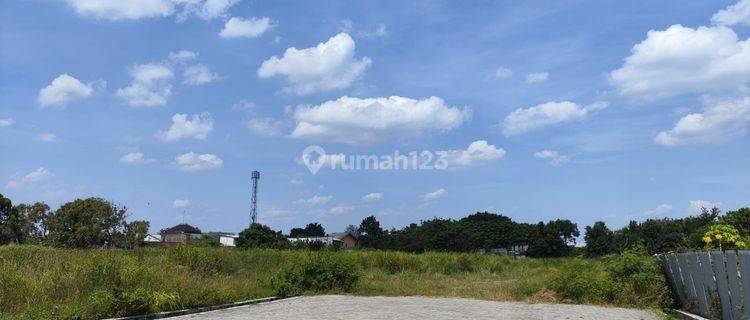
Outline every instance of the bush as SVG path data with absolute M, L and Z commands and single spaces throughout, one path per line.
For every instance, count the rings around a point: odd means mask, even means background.
M 320 254 L 313 254 L 287 267 L 280 272 L 275 279 L 276 292 L 278 296 L 284 297 L 298 295 L 308 292 L 351 292 L 361 275 L 360 267 L 347 257 L 342 255 Z
M 623 254 L 600 259 L 585 259 L 575 258 L 555 269 L 548 281 L 546 287 L 555 291 L 558 299 L 569 299 L 577 303 L 590 303 L 603 304 L 612 303 L 623 306 L 662 308 L 669 307 L 672 303 L 670 291 L 660 265 L 656 259 L 647 255 L 644 246 L 638 246 L 627 250 Z
M 646 249 L 642 246 L 635 246 L 634 248 L 627 250 L 620 255 L 612 259 L 609 264 L 609 270 L 616 285 L 614 300 L 617 304 L 637 306 L 669 307 L 673 301 L 670 295 L 670 291 L 660 263 L 653 257 L 646 255 Z
M 610 276 L 606 270 L 599 263 L 594 263 L 590 260 L 575 258 L 571 262 L 563 264 L 558 268 L 554 269 L 553 274 L 549 279 L 548 287 L 556 292 L 559 299 L 568 299 L 578 303 L 600 303 L 611 301 L 613 294 L 614 285 Z

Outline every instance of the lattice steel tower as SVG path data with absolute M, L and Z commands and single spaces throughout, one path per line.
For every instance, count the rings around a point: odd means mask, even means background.
M 258 171 L 254 171 L 251 173 L 252 183 L 252 188 L 251 211 L 251 219 L 253 224 L 256 223 L 257 217 L 257 192 L 258 182 L 260 178 L 260 172 Z

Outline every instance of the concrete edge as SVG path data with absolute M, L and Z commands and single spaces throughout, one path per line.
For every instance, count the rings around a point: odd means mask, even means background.
M 672 315 L 679 319 L 688 320 L 708 320 L 708 319 L 685 311 L 674 309 L 670 309 Z
M 294 297 L 268 297 L 257 299 L 244 301 L 219 305 L 178 310 L 173 311 L 169 311 L 152 314 L 140 315 L 117 318 L 110 318 L 104 320 L 141 320 L 160 319 L 179 316 L 211 311 L 256 304 L 292 298 Z

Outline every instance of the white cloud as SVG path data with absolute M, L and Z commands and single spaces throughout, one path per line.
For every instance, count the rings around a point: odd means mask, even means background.
M 53 174 L 48 170 L 43 167 L 41 167 L 19 178 L 13 178 L 6 184 L 6 188 L 17 188 L 29 183 L 35 183 L 43 180 L 52 176 Z
M 199 54 L 195 52 L 186 50 L 181 50 L 177 52 L 170 52 L 168 56 L 170 60 L 179 63 L 183 63 L 189 61 L 194 60 L 198 58 Z
M 270 118 L 254 118 L 243 122 L 243 123 L 248 129 L 252 133 L 263 136 L 278 136 L 282 134 L 283 127 L 284 125 L 283 121 Z
M 539 73 L 533 73 L 527 74 L 525 79 L 526 83 L 531 84 L 539 83 L 544 82 L 549 79 L 549 73 L 547 72 L 541 72 Z
M 274 56 L 263 62 L 257 73 L 260 78 L 268 78 L 279 75 L 284 76 L 291 85 L 284 90 L 298 94 L 304 94 L 345 88 L 361 77 L 372 61 L 367 57 L 358 60 L 354 57 L 356 45 L 353 39 L 347 33 L 340 33 L 323 43 L 319 43 L 315 48 L 297 49 L 293 47 L 287 49 L 281 58 Z
M 692 213 L 699 213 L 701 212 L 703 208 L 710 210 L 714 207 L 719 207 L 723 204 L 702 200 L 693 200 L 689 201 L 690 204 L 688 210 Z
M 333 215 L 337 215 L 352 211 L 352 210 L 356 209 L 356 206 L 337 206 L 332 208 L 331 208 L 329 212 Z
M 173 1 L 167 0 L 129 0 L 125 1 L 121 0 L 67 0 L 68 4 L 72 6 L 79 15 L 91 17 L 98 19 L 115 20 L 130 20 L 144 18 L 166 17 L 171 15 L 174 11 L 174 6 Z
M 226 22 L 224 28 L 220 31 L 219 36 L 222 38 L 237 38 L 241 37 L 246 38 L 256 38 L 274 27 L 274 23 L 269 17 L 262 17 L 258 18 L 254 17 L 247 18 L 233 17 Z
M 236 103 L 232 105 L 232 110 L 251 110 L 255 108 L 256 106 L 254 102 L 243 99 Z
M 13 125 L 16 122 L 11 118 L 3 118 L 5 119 L 0 119 L 0 127 L 5 127 Z
M 427 201 L 437 199 L 444 196 L 447 193 L 445 189 L 441 188 L 438 189 L 432 192 L 427 193 L 421 196 L 423 200 Z
M 750 97 L 746 97 L 742 99 L 716 102 L 707 107 L 702 113 L 694 113 L 686 115 L 679 120 L 671 130 L 660 132 L 653 140 L 658 144 L 669 146 L 681 145 L 691 143 L 716 143 L 725 141 L 732 137 L 744 135 L 747 131 L 746 127 L 750 124 Z
M 214 82 L 220 79 L 219 75 L 213 72 L 206 66 L 202 64 L 197 64 L 186 68 L 183 72 L 183 83 L 190 85 L 200 85 L 209 83 Z
M 140 152 L 132 152 L 122 156 L 119 161 L 120 163 L 127 164 L 139 165 L 140 164 L 148 164 L 152 163 L 156 161 L 156 159 L 150 158 L 146 158 L 144 154 Z
M 603 102 L 597 102 L 585 107 L 569 101 L 562 102 L 548 102 L 524 109 L 520 108 L 507 115 L 502 124 L 502 133 L 506 136 L 518 135 L 529 132 L 542 127 L 568 122 L 583 120 L 589 112 L 605 108 L 607 104 Z
M 506 153 L 504 149 L 495 147 L 484 140 L 479 140 L 471 143 L 466 150 L 457 150 L 437 151 L 436 154 L 446 160 L 449 167 L 464 167 L 476 164 L 492 162 L 503 158 Z
M 300 185 L 304 182 L 302 180 L 296 179 L 292 179 L 288 182 L 291 184 L 296 185 Z
M 550 159 L 550 164 L 554 166 L 561 166 L 567 164 L 570 160 L 569 156 L 562 155 L 555 151 L 549 150 L 542 150 L 544 151 L 535 152 L 533 156 L 540 159 Z
M 362 197 L 362 200 L 366 202 L 373 202 L 382 199 L 383 195 L 382 193 L 370 193 Z
M 746 26 L 750 26 L 750 0 L 740 0 L 740 1 L 720 11 L 713 15 L 712 20 L 713 24 L 730 26 L 732 25 L 741 24 Z
M 91 84 L 83 84 L 77 79 L 67 74 L 62 74 L 53 80 L 51 84 L 40 90 L 38 96 L 38 102 L 41 107 L 56 106 L 65 106 L 71 101 L 84 99 L 89 97 L 93 91 Z
M 216 18 L 226 17 L 228 9 L 241 1 L 239 0 L 208 0 L 204 1 L 188 0 L 175 0 L 175 1 L 188 3 L 182 13 L 178 16 L 178 20 L 183 19 L 190 13 L 193 13 L 201 19 L 206 20 L 210 20 Z
M 221 168 L 223 162 L 220 158 L 215 155 L 211 154 L 197 154 L 193 152 L 188 152 L 190 153 L 181 154 L 175 157 L 175 164 L 179 170 L 189 172 L 201 171 L 206 170 L 217 169 Z
M 499 79 L 509 78 L 510 77 L 514 74 L 512 70 L 508 68 L 504 67 L 498 67 L 495 71 L 491 76 L 491 77 Z
M 74 8 L 79 15 L 104 20 L 134 20 L 146 18 L 161 18 L 171 16 L 177 12 L 177 21 L 182 21 L 193 15 L 204 20 L 210 20 L 216 18 L 226 17 L 229 8 L 239 2 L 239 0 L 67 0 L 68 4 Z
M 358 37 L 368 38 L 373 37 L 384 37 L 388 35 L 388 31 L 386 25 L 380 22 L 375 29 L 370 31 L 360 30 L 361 31 L 356 31 L 354 26 L 354 22 L 349 19 L 345 19 L 340 22 L 340 30 L 348 34 L 354 34 Z
M 293 116 L 298 122 L 290 137 L 328 141 L 342 142 L 352 144 L 365 144 L 377 142 L 387 139 L 417 136 L 432 130 L 447 131 L 458 127 L 472 115 L 468 108 L 461 109 L 446 105 L 442 99 L 435 97 L 418 100 L 397 96 L 363 99 L 344 96 L 336 100 L 328 101 L 316 106 L 300 106 L 294 112 Z
M 174 209 L 175 208 L 179 208 L 186 207 L 191 205 L 191 203 L 189 199 L 178 199 L 174 200 L 172 205 Z
M 174 76 L 172 70 L 168 67 L 162 64 L 154 63 L 137 65 L 130 69 L 130 73 L 133 80 L 128 87 L 118 89 L 115 95 L 131 107 L 145 107 L 164 106 L 171 95 L 171 85 L 169 82 Z
M 204 113 L 192 115 L 191 119 L 188 119 L 188 114 L 173 114 L 171 127 L 165 132 L 160 131 L 155 135 L 165 141 L 176 141 L 185 138 L 191 138 L 201 140 L 205 140 L 210 132 L 213 130 L 214 120 L 208 112 L 204 112 Z
M 643 216 L 647 216 L 658 215 L 671 211 L 673 208 L 671 205 L 667 204 L 660 204 L 660 205 L 653 209 L 647 210 L 643 212 L 642 213 Z
M 323 205 L 329 202 L 332 198 L 332 196 L 320 196 L 316 195 L 310 198 L 296 200 L 295 203 L 300 204 L 302 204 L 314 206 Z
M 374 31 L 362 33 L 359 35 L 366 37 L 384 37 L 388 35 L 388 31 L 386 25 L 382 23 L 379 23 Z
M 43 133 L 38 135 L 37 136 L 37 140 L 44 142 L 56 142 L 58 138 L 57 137 L 55 134 L 51 133 Z
M 716 91 L 734 90 L 750 81 L 750 39 L 743 41 L 738 40 L 738 35 L 732 30 L 723 26 L 690 28 L 679 25 L 673 25 L 664 31 L 652 30 L 647 33 L 647 38 L 633 47 L 631 55 L 626 58 L 622 67 L 611 72 L 610 80 L 622 93 L 633 97 L 637 100 L 650 100 L 688 93 L 702 93 Z

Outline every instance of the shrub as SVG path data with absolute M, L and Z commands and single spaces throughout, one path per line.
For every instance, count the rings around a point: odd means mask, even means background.
M 274 283 L 277 295 L 283 297 L 297 295 L 307 292 L 350 292 L 354 287 L 360 277 L 361 273 L 359 266 L 347 257 L 342 255 L 320 254 L 313 254 L 281 270 L 275 279 Z
M 743 249 L 747 248 L 747 244 L 741 236 L 739 232 L 734 226 L 727 224 L 712 224 L 702 238 L 705 243 L 705 249 L 710 250 L 716 248 L 720 250 L 727 249 Z
M 609 271 L 616 286 L 614 298 L 614 302 L 622 305 L 660 307 L 669 307 L 672 303 L 672 299 L 670 295 L 670 291 L 661 266 L 659 262 L 653 257 L 646 255 L 646 249 L 642 246 L 637 246 L 627 250 L 620 255 L 611 259 L 609 263 Z
M 614 286 L 612 280 L 606 270 L 599 264 L 593 263 L 589 260 L 575 258 L 571 262 L 563 264 L 558 268 L 554 269 L 553 273 L 548 283 L 548 287 L 555 291 L 559 299 L 569 299 L 575 302 L 582 303 L 600 303 L 611 301 Z

